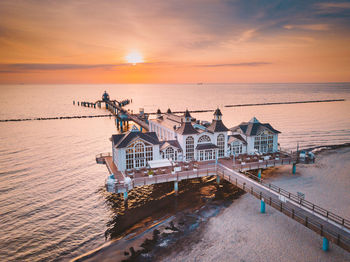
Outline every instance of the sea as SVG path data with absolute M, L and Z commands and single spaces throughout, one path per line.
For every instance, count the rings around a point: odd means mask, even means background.
M 110 196 L 104 190 L 104 185 L 107 174 L 106 166 L 96 164 L 95 155 L 104 152 L 111 152 L 110 136 L 118 132 L 113 117 L 7 122 L 0 122 L 0 261 L 66 261 L 83 254 L 104 244 L 110 237 L 111 224 L 119 222 L 115 218 L 126 211 L 119 205 L 111 205 Z M 215 109 L 219 107 L 223 114 L 223 122 L 229 128 L 255 117 L 261 122 L 268 123 L 281 132 L 278 139 L 282 149 L 289 150 L 346 144 L 350 142 L 350 83 L 293 83 L 249 84 L 202 84 L 120 84 L 98 85 L 85 84 L 63 85 L 0 85 L 0 120 L 26 118 L 86 115 L 100 115 L 108 112 L 103 108 L 89 108 L 76 105 L 78 101 L 94 102 L 100 99 L 104 91 L 108 92 L 111 98 L 116 100 L 131 99 L 132 103 L 125 107 L 133 112 L 138 112 L 142 108 L 146 113 L 156 112 L 159 108 L 163 113 L 169 108 L 174 111 Z M 131 207 L 140 208 L 162 198 L 162 193 L 172 191 L 166 185 L 140 189 L 131 201 Z M 225 107 L 225 105 L 285 102 L 309 100 L 327 100 L 330 99 L 345 99 L 345 101 L 320 103 L 292 104 L 240 107 Z M 195 118 L 210 121 L 213 117 L 213 112 L 192 114 Z M 194 185 L 188 184 L 189 189 Z

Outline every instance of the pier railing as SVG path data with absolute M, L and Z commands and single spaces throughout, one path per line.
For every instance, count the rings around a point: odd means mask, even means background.
M 217 173 L 221 176 L 226 180 L 235 185 L 246 192 L 261 200 L 264 200 L 264 202 L 279 211 L 303 225 L 324 237 L 325 237 L 330 241 L 336 244 L 346 250 L 350 252 L 350 238 L 347 236 L 331 229 L 325 224 L 320 223 L 317 219 L 306 215 L 304 213 L 294 209 L 289 206 L 277 198 L 273 198 L 260 190 L 260 189 L 254 186 L 247 186 L 244 180 L 237 178 L 233 178 L 222 169 L 218 168 Z
M 212 175 L 216 175 L 216 166 L 210 166 L 212 167 L 203 168 L 195 170 L 181 171 L 174 174 L 169 173 L 167 174 L 162 174 L 150 176 L 140 177 L 133 178 L 129 184 L 125 184 L 115 183 L 114 187 L 116 192 L 122 192 L 128 190 L 130 190 L 135 187 L 154 184 L 169 182 L 195 178 L 203 177 Z
M 244 174 L 253 179 L 270 190 L 280 194 L 288 199 L 293 201 L 315 213 L 320 215 L 332 221 L 349 229 L 350 229 L 350 220 L 347 219 L 335 214 L 334 213 L 319 206 L 296 195 L 273 184 L 269 183 L 265 183 L 263 179 L 258 177 L 257 175 L 247 172 Z
M 99 164 L 106 164 L 105 157 L 107 157 L 111 156 L 111 153 L 107 152 L 109 153 L 101 153 L 97 155 L 96 155 L 95 159 L 96 157 L 96 162 Z
M 293 164 L 293 159 L 290 157 L 285 157 L 287 158 L 282 158 L 278 160 L 274 159 L 269 160 L 265 160 L 261 162 L 248 162 L 244 164 L 235 164 L 234 162 L 233 167 L 234 169 L 243 170 L 250 170 L 262 168 L 266 168 L 274 166 L 282 165 Z

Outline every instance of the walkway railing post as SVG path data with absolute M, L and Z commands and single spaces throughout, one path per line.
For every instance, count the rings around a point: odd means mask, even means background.
M 329 242 L 327 238 L 323 237 L 323 249 L 322 247 L 323 251 L 328 251 L 329 249 Z
M 261 213 L 265 213 L 265 203 L 263 197 L 261 200 L 261 210 L 260 208 Z
M 296 163 L 293 163 L 292 172 L 292 174 L 295 174 L 296 172 Z

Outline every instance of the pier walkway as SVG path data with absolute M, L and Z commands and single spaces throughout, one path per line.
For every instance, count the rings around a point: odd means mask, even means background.
M 258 181 L 249 178 L 243 174 L 229 168 L 223 164 L 219 163 L 217 167 L 217 175 L 257 198 L 261 201 L 261 210 L 263 214 L 265 211 L 265 203 L 317 233 L 333 243 L 350 252 L 350 221 L 339 216 L 318 206 L 274 185 L 264 183 L 262 180 Z
M 107 107 L 114 115 L 122 121 L 123 121 L 122 117 L 123 118 L 127 119 L 128 121 L 130 120 L 132 121 L 141 127 L 148 131 L 149 130 L 149 126 L 145 119 L 142 119 L 140 115 L 138 114 L 133 114 L 123 108 L 118 101 L 114 100 L 112 101 L 103 101 L 108 105 Z

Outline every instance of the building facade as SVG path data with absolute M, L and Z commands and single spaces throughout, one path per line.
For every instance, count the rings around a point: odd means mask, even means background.
M 163 116 L 158 110 L 157 118 L 149 121 L 150 131 L 155 132 L 163 143 L 161 147 L 161 156 L 165 158 L 174 151 L 177 156 L 175 161 L 205 161 L 214 160 L 228 156 L 228 151 L 227 138 L 229 129 L 226 128 L 221 119 L 222 115 L 220 110 L 218 108 L 214 114 L 214 119 L 210 125 L 205 125 L 192 118 L 188 110 L 187 109 L 184 116 L 173 115 L 169 109 Z
M 210 161 L 232 156 L 236 156 L 242 154 L 254 154 L 273 153 L 278 151 L 278 135 L 280 132 L 276 130 L 269 124 L 260 123 L 255 117 L 248 122 L 244 122 L 237 126 L 229 129 L 222 123 L 222 114 L 220 109 L 215 110 L 212 122 L 200 121 L 192 118 L 188 110 L 181 116 L 173 114 L 170 109 L 164 114 L 158 110 L 156 119 L 149 120 L 149 132 L 144 133 L 140 131 L 134 126 L 130 132 L 111 136 L 112 144 L 113 160 L 120 171 L 135 169 L 139 169 L 147 166 L 149 161 L 165 159 L 169 159 L 173 162 L 192 161 Z
M 242 143 L 242 147 L 246 146 L 245 153 L 250 154 L 248 155 L 258 154 L 273 153 L 278 152 L 278 135 L 280 132 L 267 123 L 261 123 L 254 117 L 248 122 L 243 122 L 239 125 L 230 129 L 231 133 L 231 136 L 238 137 L 235 141 L 237 146 L 237 144 Z

